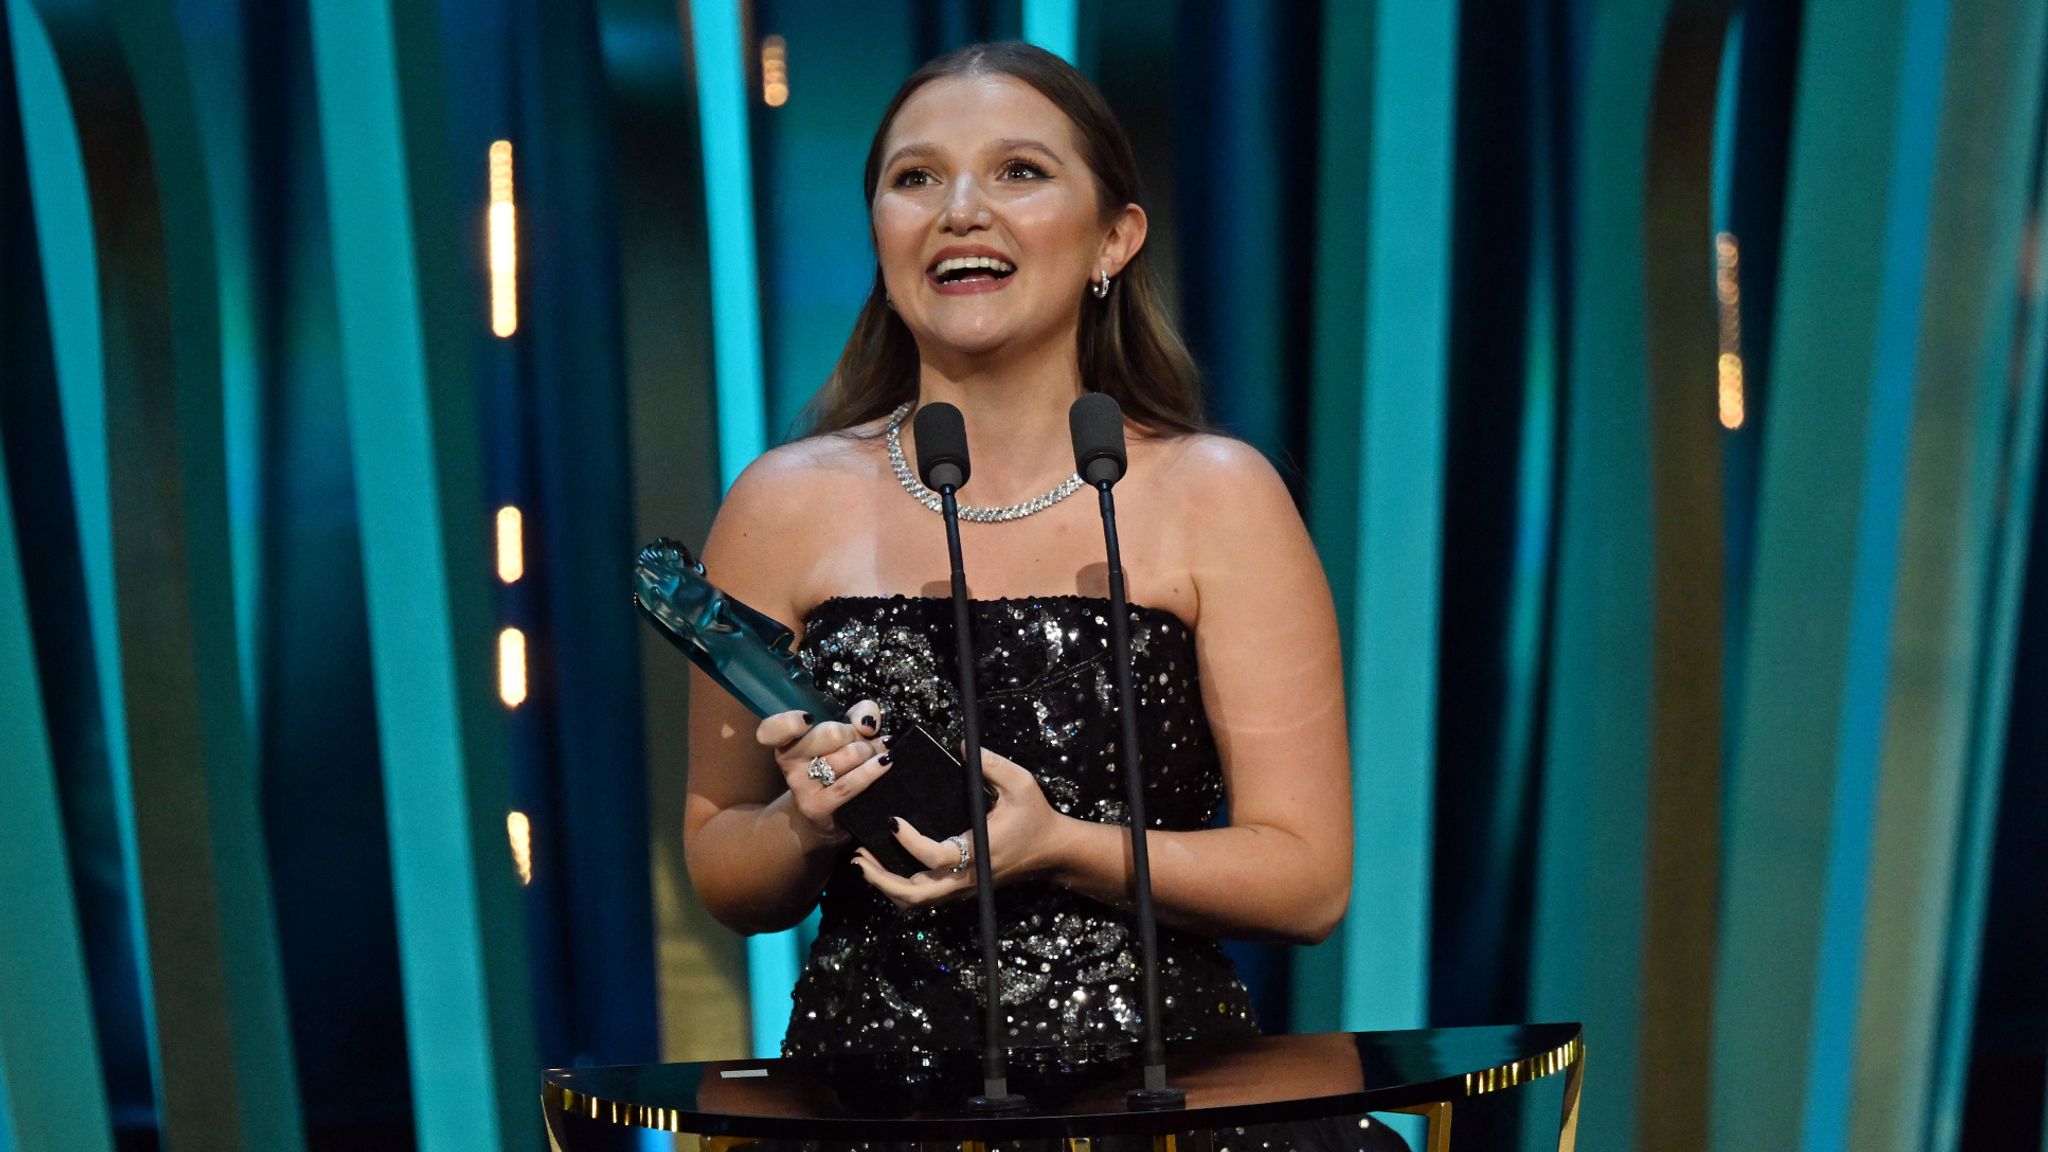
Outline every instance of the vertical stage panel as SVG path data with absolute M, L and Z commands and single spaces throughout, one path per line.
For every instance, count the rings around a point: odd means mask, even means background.
M 1365 282 L 1362 273 L 1366 248 L 1365 216 L 1356 209 L 1355 190 L 1368 187 L 1370 115 L 1374 89 L 1360 80 L 1371 53 L 1373 22 L 1370 7 L 1345 0 L 1325 3 L 1319 101 L 1321 132 L 1316 180 L 1316 258 L 1313 264 L 1311 379 L 1306 514 L 1314 542 L 1331 584 L 1339 629 L 1345 645 L 1347 671 L 1356 647 L 1357 566 L 1359 559 L 1359 440 L 1364 364 Z M 1341 1029 L 1345 936 L 1340 932 L 1318 946 L 1296 950 L 1292 975 L 1291 1028 L 1300 1034 Z M 1356 688 L 1347 691 L 1347 704 L 1355 702 Z
M 1327 231 L 1317 275 L 1315 380 L 1311 395 L 1311 524 L 1328 564 L 1346 643 L 1356 831 L 1352 904 L 1335 941 L 1341 992 L 1336 1020 L 1304 1004 L 1296 1025 L 1379 1028 L 1419 1026 L 1426 1008 L 1435 754 L 1437 615 L 1443 492 L 1457 7 L 1428 0 L 1381 0 L 1366 14 L 1336 2 L 1325 7 L 1325 152 L 1319 222 Z M 1305 961 L 1303 982 L 1329 973 L 1332 944 Z M 1333 186 L 1330 176 L 1347 170 L 1364 181 Z M 1353 119 L 1331 114 L 1338 104 L 1366 115 Z M 1363 206 L 1338 191 L 1367 188 Z M 1297 1002 L 1317 995 L 1298 984 Z
M 1314 18 L 1250 0 L 1188 6 L 1141 64 L 1135 87 L 1165 86 L 1173 97 L 1166 123 L 1154 129 L 1172 141 L 1174 178 L 1147 186 L 1149 199 L 1172 201 L 1172 232 L 1156 217 L 1147 244 L 1150 259 L 1173 249 L 1181 332 L 1202 368 L 1207 414 L 1221 426 L 1261 450 L 1291 483 L 1299 482 L 1307 358 L 1301 351 L 1311 326 L 1297 321 L 1313 292 L 1300 277 L 1301 258 L 1275 255 L 1304 249 L 1298 182 L 1273 179 L 1273 173 L 1297 171 L 1313 159 L 1316 91 L 1308 87 L 1315 70 L 1294 67 L 1289 48 L 1304 37 L 1294 29 Z M 1111 44 L 1099 43 L 1094 54 L 1108 61 Z M 1159 84 L 1162 71 L 1174 76 L 1171 87 Z M 1132 119 L 1143 135 L 1146 120 Z
M 713 382 L 711 283 L 703 163 L 688 35 L 672 0 L 600 0 L 596 6 L 614 144 L 619 288 L 630 440 L 634 537 L 643 543 L 665 534 L 701 546 L 721 492 Z M 745 946 L 699 904 L 688 881 L 681 840 L 687 770 L 689 663 L 651 629 L 638 629 L 657 939 L 657 979 L 665 1059 L 687 1061 L 728 1058 L 748 1050 Z
M 1070 63 L 1079 64 L 1078 13 L 1080 0 L 1022 0 L 1022 39 L 1057 55 Z
M 158 1105 L 165 1141 L 199 1147 L 292 1149 L 302 1144 L 256 785 L 242 704 L 226 502 L 218 271 L 196 108 L 179 30 L 166 2 L 75 3 L 37 0 L 31 6 L 54 53 L 74 115 L 91 207 L 100 311 L 115 598 L 125 704 L 126 772 L 118 781 L 132 876 L 137 877 L 154 1040 Z
M 739 0 L 689 0 L 708 228 L 721 493 L 767 445 L 753 167 L 748 126 L 748 59 L 755 47 L 747 37 Z M 761 1058 L 778 1054 L 787 1022 L 788 1002 L 801 964 L 796 930 L 750 936 L 747 940 L 750 1016 L 753 1050 Z
M 1848 1141 L 1856 1149 L 1941 1147 L 1953 1105 L 1929 1119 L 1930 1105 L 1941 1098 L 1939 1033 L 1944 987 L 1974 987 L 1975 953 L 1952 950 L 1949 933 L 1976 935 L 1979 919 L 1958 920 L 1951 902 L 1970 885 L 1966 835 L 1973 727 L 1980 714 L 2003 718 L 2011 656 L 1996 649 L 2000 508 L 2023 504 L 2032 472 L 2013 456 L 2015 421 L 2042 385 L 2037 372 L 2013 395 L 2020 326 L 2022 251 L 2041 110 L 2043 64 L 2048 55 L 2048 8 L 2008 0 L 1954 7 L 1942 103 L 1928 235 L 1928 261 L 1891 650 L 1893 673 L 1883 724 L 1883 748 L 1869 883 L 1873 910 L 1866 925 Z
M 1805 10 L 1760 495 L 1746 665 L 1732 752 L 1713 1059 L 1712 1148 L 1787 1146 L 1796 1131 L 1807 1150 L 1845 1147 L 1874 836 L 1913 394 L 1948 13 L 1944 0 L 1815 0 Z
M 766 446 L 754 183 L 748 117 L 748 61 L 754 46 L 747 38 L 739 0 L 689 0 L 711 258 L 713 345 L 717 384 L 720 476 L 726 488 Z
M 1670 7 L 1658 48 L 1648 139 L 1643 212 L 1649 437 L 1653 515 L 1650 733 L 1645 837 L 1641 991 L 1636 1138 L 1639 1147 L 1677 1152 L 1704 1147 L 1707 1110 L 1705 1068 L 1711 1048 L 1719 876 L 1722 771 L 1724 600 L 1722 428 L 1716 416 L 1718 317 L 1712 263 L 1715 132 L 1729 14 L 1719 0 L 1685 0 Z
M 251 82 L 243 0 L 182 0 L 172 6 L 186 40 L 212 214 L 218 283 L 228 520 L 244 713 L 251 731 L 258 731 L 266 700 L 262 672 L 267 581 L 261 558 L 265 505 L 263 444 L 267 418 L 258 343 L 259 326 L 269 302 L 258 286 L 253 231 L 257 190 L 252 174 Z
M 4 425 L 10 441 L 18 532 L 39 545 L 22 556 L 33 605 L 42 579 L 71 590 L 38 619 L 39 672 L 51 749 L 66 810 L 67 842 L 110 1107 L 153 1108 L 154 1024 L 142 938 L 141 890 L 128 811 L 118 798 L 129 774 L 116 599 L 87 589 L 83 573 L 114 570 L 96 258 L 85 172 L 75 126 L 53 51 L 27 0 L 6 0 L 12 43 L 13 88 L 19 98 L 26 167 L 15 220 L 29 227 L 38 251 L 66 253 L 66 259 L 42 262 L 33 284 L 15 281 L 4 317 L 11 329 Z M 47 346 L 49 379 L 29 414 L 20 405 L 36 398 L 30 331 Z M 39 292 L 40 310 L 24 305 Z M 64 662 L 49 659 L 54 645 Z
M 1980 990 L 1985 979 L 1985 949 L 2006 767 L 2017 679 L 2030 552 L 2047 547 L 2033 535 L 2045 409 L 2048 405 L 2048 294 L 2042 291 L 2042 269 L 2048 269 L 2048 230 L 2030 225 L 2011 261 L 2020 274 L 2011 286 L 2019 306 L 2008 371 L 2016 391 L 2003 437 L 2005 503 L 1992 524 L 1984 617 L 1958 839 L 1955 887 L 1945 951 L 1946 971 L 1928 1115 L 1928 1146 L 1944 1152 L 1957 1148 L 1963 1136 Z M 2048 101 L 2037 98 L 2031 119 L 2016 123 L 2031 147 L 2034 185 L 2026 210 L 2033 222 L 2048 220 L 2048 184 L 2040 183 L 2043 149 L 2048 147 Z
M 318 0 L 310 10 L 360 522 L 419 1144 L 424 1151 L 530 1147 L 536 1140 L 532 1091 L 536 1061 L 528 972 L 515 877 L 503 833 L 509 797 L 503 722 L 488 663 L 494 642 L 488 580 L 491 569 L 470 358 L 473 335 L 486 323 L 482 271 L 465 268 L 472 225 L 457 210 L 440 93 L 437 32 L 432 6 L 381 0 Z
M 624 568 L 636 545 L 630 494 L 632 459 L 627 450 L 627 393 L 621 367 L 611 164 L 596 17 L 588 6 L 541 3 L 520 24 L 533 52 L 519 86 L 527 122 L 517 186 L 523 187 L 521 289 L 537 320 L 520 335 L 531 371 L 542 551 L 550 637 L 561 859 L 567 899 L 559 906 L 571 978 L 567 994 L 571 1050 L 602 1063 L 646 1062 L 658 1056 L 652 894 L 648 839 L 617 833 L 645 822 L 648 793 L 637 654 L 645 626 L 620 602 Z
M 1537 1019 L 1583 1019 L 1601 1067 L 1614 1070 L 1586 1100 L 1579 1129 L 1584 1148 L 1602 1150 L 1633 1147 L 1640 1117 L 1645 948 L 1656 605 L 1652 562 L 1655 551 L 1645 243 L 1650 113 L 1668 4 L 1609 0 L 1590 6 L 1559 34 L 1581 45 L 1584 63 L 1572 90 L 1570 205 L 1566 216 L 1564 306 L 1568 321 L 1562 471 L 1549 702 L 1532 932 L 1530 1014 Z M 1701 420 L 1712 420 L 1711 391 L 1702 391 Z M 1706 286 L 1708 239 L 1702 236 L 1699 269 Z
M 63 1147 L 85 1152 L 112 1152 L 113 1140 L 57 787 L 4 453 L 0 446 L 0 795 L 7 797 L 7 832 L 0 840 L 0 937 L 0 1152 Z M 23 386 L 18 374 L 30 370 L 31 326 L 46 326 L 15 83 L 8 17 L 0 8 L 0 393 Z M 49 364 L 47 346 L 34 357 Z
M 807 0 L 766 0 L 753 6 L 761 40 L 780 36 L 792 70 L 778 105 L 767 105 L 758 84 L 748 94 L 753 110 L 752 160 L 760 188 L 761 309 L 767 413 L 764 435 L 776 443 L 800 433 L 798 416 L 832 372 L 854 319 L 875 284 L 876 263 L 861 178 L 869 140 L 892 93 L 919 62 L 912 54 L 916 28 L 915 1 L 838 6 Z
M 0 1152 L 63 1148 L 86 1152 L 111 1152 L 113 1144 L 84 961 L 43 708 L 11 503 L 0 461 L 0 790 L 8 799 L 8 832 L 0 837 L 0 939 Z M 0 86 L 11 91 L 11 71 L 0 62 Z M 0 374 L 10 370 L 5 343 L 0 341 Z M 11 120 L 11 100 L 0 93 L 0 114 Z M 21 306 L 8 294 L 0 294 L 0 308 Z M 0 27 L 0 60 L 6 53 L 5 29 Z M 0 243 L 0 261 L 17 257 Z M 14 132 L 0 127 L 0 142 Z M 11 198 L 0 188 L 0 205 Z

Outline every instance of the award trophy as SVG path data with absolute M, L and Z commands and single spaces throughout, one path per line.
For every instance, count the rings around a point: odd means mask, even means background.
M 642 549 L 634 566 L 634 607 L 705 673 L 759 717 L 795 710 L 821 717 L 837 716 L 845 709 L 821 694 L 791 648 L 794 630 L 726 594 L 707 579 L 704 567 L 680 543 L 664 537 Z
M 821 721 L 839 718 L 846 709 L 820 691 L 792 647 L 793 629 L 725 593 L 708 580 L 704 565 L 679 543 L 663 537 L 641 550 L 634 565 L 634 604 L 641 614 L 709 677 L 759 717 L 800 710 Z M 838 810 L 836 821 L 886 867 L 906 877 L 926 869 L 895 838 L 891 822 L 899 816 L 924 833 L 937 838 L 967 827 L 970 819 L 960 763 L 921 727 L 910 725 L 892 735 L 891 768 Z

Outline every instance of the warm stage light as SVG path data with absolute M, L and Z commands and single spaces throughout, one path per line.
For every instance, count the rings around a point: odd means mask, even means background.
M 515 867 L 521 885 L 531 885 L 532 875 L 531 828 L 529 818 L 522 812 L 515 810 L 509 813 L 507 819 L 508 838 Z
M 1742 427 L 1745 417 L 1745 401 L 1743 387 L 1743 364 L 1740 356 L 1733 353 L 1724 353 L 1719 357 L 1718 374 L 1718 404 L 1720 421 L 1725 428 L 1732 430 Z
M 1730 431 L 1741 427 L 1745 419 L 1745 400 L 1741 337 L 1740 295 L 1739 280 L 1740 260 L 1739 243 L 1733 233 L 1721 232 L 1715 238 L 1716 288 L 1718 311 L 1717 407 L 1720 423 Z
M 516 583 L 523 576 L 523 528 L 522 515 L 518 507 L 509 505 L 500 509 L 496 517 L 497 571 L 499 577 L 504 584 Z
M 493 333 L 501 338 L 513 335 L 518 323 L 516 222 L 512 183 L 512 147 L 509 141 L 500 140 L 492 144 L 489 151 L 489 175 L 488 244 L 492 324 Z
M 761 49 L 762 97 L 765 103 L 772 107 L 779 107 L 785 104 L 789 97 L 789 79 L 787 67 L 787 44 L 785 38 L 779 35 L 770 35 L 763 39 Z
M 507 707 L 518 707 L 527 697 L 526 644 L 524 634 L 518 628 L 508 627 L 501 632 L 499 640 L 499 674 L 501 699 Z

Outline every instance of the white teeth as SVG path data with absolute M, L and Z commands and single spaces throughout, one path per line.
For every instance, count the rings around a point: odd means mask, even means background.
M 1014 272 L 1015 265 L 995 257 L 974 256 L 947 259 L 939 262 L 932 268 L 932 276 L 943 277 L 954 272 L 969 270 L 987 270 L 1002 276 Z

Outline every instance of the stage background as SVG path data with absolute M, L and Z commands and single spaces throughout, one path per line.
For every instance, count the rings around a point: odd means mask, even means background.
M 1101 85 L 1136 139 L 1157 257 L 1222 427 L 1264 450 L 1297 492 L 1336 591 L 1346 644 L 1358 834 L 1353 908 L 1324 946 L 1236 948 L 1268 1028 L 1330 1030 L 1579 1018 L 1590 1043 L 1582 1149 L 2043 1149 L 2048 1092 L 2048 502 L 2038 498 L 2048 357 L 2043 161 L 2048 12 L 2037 0 L 421 0 L 0 0 L 0 1128 L 0 1149 L 539 1149 L 539 1068 L 772 1052 L 805 933 L 737 939 L 695 904 L 680 859 L 685 667 L 626 607 L 626 562 L 656 534 L 700 541 L 726 482 L 794 423 L 831 364 L 873 273 L 858 171 L 881 105 L 920 60 L 973 39 L 1026 36 L 1069 57 Z M 1530 1110 L 1459 1118 L 1461 1141 L 1554 1119 L 1554 1083 Z

